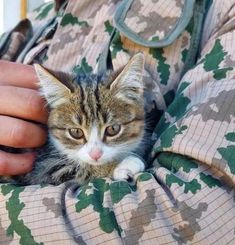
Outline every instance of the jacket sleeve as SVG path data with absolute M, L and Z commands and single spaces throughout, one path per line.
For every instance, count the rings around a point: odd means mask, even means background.
M 20 21 L 15 27 L 10 30 L 8 30 L 0 36 L 0 59 L 9 61 L 13 61 L 22 62 L 21 60 L 18 60 L 19 57 L 29 43 L 34 37 L 40 33 L 41 38 L 41 42 L 46 41 L 47 37 L 45 33 L 48 30 L 42 31 L 44 26 L 46 30 L 45 26 L 58 14 L 55 10 L 53 1 L 48 3 L 44 3 L 33 11 L 28 14 L 27 18 Z
M 0 244 L 106 244 L 229 244 L 233 244 L 235 240 L 235 202 L 234 198 L 235 166 L 235 71 L 235 27 L 235 0 L 210 0 L 211 5 L 205 21 L 200 56 L 195 66 L 184 75 L 178 87 L 175 98 L 164 114 L 155 130 L 154 136 L 156 141 L 152 153 L 154 167 L 148 171 L 135 176 L 135 184 L 130 184 L 124 181 L 113 181 L 109 179 L 97 179 L 80 188 L 74 183 L 67 183 L 60 186 L 34 186 L 22 187 L 5 184 L 0 186 Z

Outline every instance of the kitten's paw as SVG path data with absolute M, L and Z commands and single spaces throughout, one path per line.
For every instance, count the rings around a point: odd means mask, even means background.
M 116 167 L 118 168 L 115 168 L 113 175 L 114 180 L 129 180 L 133 179 L 133 173 L 128 169 L 120 168 Z
M 144 162 L 139 158 L 137 157 L 130 156 L 126 158 L 114 169 L 113 176 L 114 180 L 128 180 L 133 179 L 134 175 L 144 170 L 145 166 Z

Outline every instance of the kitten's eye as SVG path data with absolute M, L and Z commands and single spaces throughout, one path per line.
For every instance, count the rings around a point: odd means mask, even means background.
M 115 124 L 114 125 L 108 126 L 105 131 L 105 135 L 108 136 L 112 137 L 113 136 L 117 135 L 120 131 L 121 129 L 121 125 Z
M 78 128 L 72 128 L 74 129 L 69 129 L 68 131 L 71 137 L 73 137 L 75 139 L 80 139 L 84 137 L 84 134 L 82 130 Z

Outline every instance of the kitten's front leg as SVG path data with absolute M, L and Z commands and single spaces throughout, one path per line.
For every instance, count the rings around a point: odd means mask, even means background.
M 116 180 L 124 180 L 122 179 L 128 180 L 128 179 L 133 177 L 136 174 L 144 170 L 145 169 L 145 165 L 143 161 L 139 158 L 134 156 L 128 156 L 130 157 L 126 157 L 114 170 L 113 174 L 113 178 Z

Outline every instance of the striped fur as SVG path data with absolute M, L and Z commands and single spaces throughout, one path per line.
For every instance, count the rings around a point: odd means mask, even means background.
M 50 110 L 48 125 L 50 136 L 50 141 L 57 155 L 52 162 L 53 154 L 48 153 L 48 157 L 42 161 L 37 161 L 35 171 L 26 177 L 31 183 L 44 182 L 48 182 L 58 184 L 66 180 L 75 178 L 81 184 L 94 177 L 99 177 L 112 176 L 115 167 L 126 157 L 132 155 L 136 155 L 137 149 L 145 150 L 143 142 L 145 131 L 145 119 L 142 75 L 143 71 L 144 59 L 142 54 L 135 55 L 121 72 L 108 74 L 102 76 L 92 75 L 88 75 L 84 77 L 79 76 L 74 81 L 60 81 L 46 70 L 38 65 L 35 67 L 40 80 L 41 92 L 46 99 Z M 107 135 L 107 127 L 120 124 L 120 132 L 113 136 Z M 73 138 L 69 133 L 69 129 L 79 129 L 84 133 L 84 137 L 80 139 Z M 97 160 L 92 159 L 88 153 L 97 148 L 103 152 L 102 156 Z

